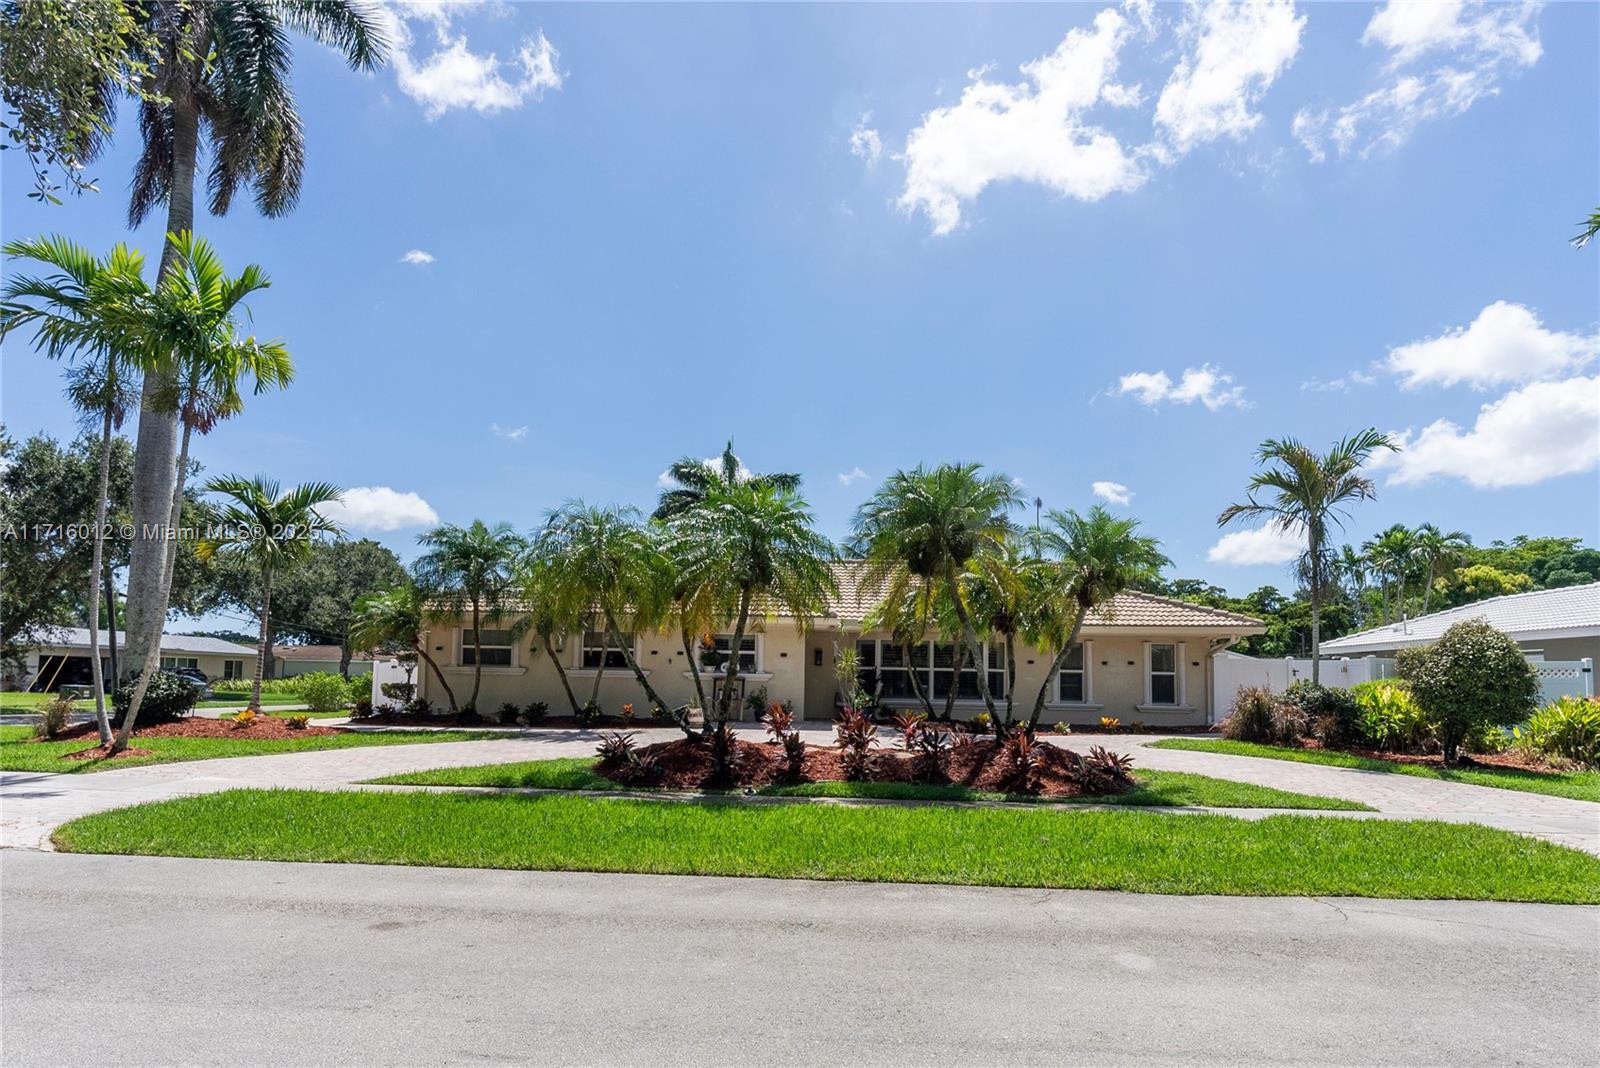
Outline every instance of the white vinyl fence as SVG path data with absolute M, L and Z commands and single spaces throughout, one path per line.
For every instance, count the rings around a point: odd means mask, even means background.
M 1541 691 L 1541 705 L 1547 705 L 1564 696 L 1594 697 L 1593 659 L 1586 658 L 1579 661 L 1533 661 L 1532 665 L 1539 680 Z
M 372 674 L 371 699 L 375 707 L 388 703 L 395 703 L 383 695 L 381 688 L 385 683 L 405 683 L 408 678 L 408 673 L 403 665 L 395 658 L 379 658 L 374 660 Z M 414 671 L 410 674 L 414 682 Z

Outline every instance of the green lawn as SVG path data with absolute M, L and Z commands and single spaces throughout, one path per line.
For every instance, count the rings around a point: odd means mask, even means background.
M 1600 771 L 1559 772 L 1537 772 L 1492 768 L 1445 769 L 1386 761 L 1342 752 L 1281 747 L 1226 740 L 1186 739 L 1174 738 L 1152 743 L 1153 748 L 1178 749 L 1277 759 L 1385 773 L 1402 774 L 1489 787 L 1600 802 Z
M 1189 806 L 1372 810 L 1361 803 L 1277 790 L 1185 773 L 1144 770 L 1135 773 L 1141 787 L 1127 794 L 1081 801 L 1138 806 Z M 372 780 L 384 784 L 469 786 L 577 790 L 618 790 L 620 785 L 592 771 L 596 758 L 580 757 L 429 770 Z M 1053 800 L 980 791 L 952 785 L 830 782 L 758 787 L 758 796 L 839 797 L 951 801 L 998 800 L 1036 802 Z M 1071 803 L 1081 799 L 1054 799 L 1054 803 Z
M 1322 895 L 1600 903 L 1600 857 L 1476 825 L 1292 816 L 1247 820 L 1211 815 L 1179 816 L 1147 810 L 1087 811 L 1064 808 L 870 807 L 657 802 L 562 795 L 237 790 L 130 807 L 80 818 L 57 829 L 54 843 L 67 851 L 289 861 L 303 861 L 1108 889 L 1171 894 Z
M 0 693 L 0 711 L 13 712 L 34 712 L 53 695 L 27 692 L 5 691 Z M 197 708 L 242 708 L 248 701 L 248 694 L 241 696 L 226 695 L 216 699 L 199 702 Z M 262 694 L 262 706 L 302 703 L 303 699 L 293 694 Z M 93 711 L 93 699 L 81 699 L 74 702 L 74 708 L 83 711 Z
M 391 732 L 311 736 L 291 739 L 203 738 L 134 738 L 134 747 L 152 750 L 152 755 L 105 761 L 71 761 L 59 759 L 60 754 L 92 747 L 93 739 L 56 742 L 30 742 L 32 729 L 25 726 L 0 727 L 0 770 L 69 773 L 86 773 L 151 764 L 228 757 L 241 757 L 366 746 L 481 740 L 495 736 L 481 733 L 445 731 L 431 732 Z

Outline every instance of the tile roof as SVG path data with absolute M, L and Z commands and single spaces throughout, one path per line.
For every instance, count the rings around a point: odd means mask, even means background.
M 337 645 L 273 645 L 273 656 L 278 659 L 291 660 L 320 660 L 339 661 L 341 654 L 341 647 Z M 352 651 L 352 660 L 368 660 L 373 658 L 373 654 L 369 652 Z
M 160 644 L 163 653 L 218 654 L 234 656 L 255 656 L 255 648 L 209 637 L 163 633 Z M 88 628 L 72 628 L 62 627 L 40 633 L 39 645 L 56 645 L 87 648 L 90 644 Z M 126 632 L 119 631 L 116 636 L 119 649 L 126 647 Z M 103 649 L 108 640 L 106 631 L 101 631 L 101 640 Z
M 1458 622 L 1478 618 L 1520 640 L 1562 636 L 1600 635 L 1600 582 L 1588 584 L 1499 596 L 1323 642 L 1321 648 L 1326 653 L 1360 653 L 1426 644 L 1438 639 L 1448 627 Z

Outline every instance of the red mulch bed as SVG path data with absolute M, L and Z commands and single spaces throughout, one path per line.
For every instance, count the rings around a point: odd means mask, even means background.
M 342 732 L 335 728 L 311 726 L 298 730 L 289 728 L 282 717 L 262 716 L 249 727 L 235 728 L 230 721 L 196 717 L 135 727 L 133 738 L 185 737 L 272 740 L 334 735 Z M 56 741 L 98 737 L 97 727 L 93 722 L 77 725 L 57 735 Z
M 642 759 L 654 758 L 662 771 L 648 785 L 680 790 L 721 789 L 801 782 L 844 781 L 838 748 L 807 745 L 801 777 L 789 777 L 782 745 L 772 742 L 734 741 L 733 779 L 713 779 L 710 743 L 697 740 L 680 739 L 643 747 L 636 751 Z M 867 781 L 956 785 L 980 791 L 1021 792 L 1000 744 L 990 740 L 953 747 L 941 756 L 939 774 L 931 778 L 923 774 L 925 758 L 893 749 L 873 749 Z M 1124 792 L 1135 785 L 1130 777 L 1109 790 L 1088 790 L 1082 784 L 1078 769 L 1079 755 L 1060 747 L 1040 743 L 1041 762 L 1036 793 L 1051 797 L 1088 796 Z M 642 785 L 622 761 L 602 760 L 594 770 L 624 785 Z
M 1472 766 L 1541 773 L 1553 773 L 1565 770 L 1532 753 L 1514 749 L 1492 754 L 1460 754 L 1460 767 Z M 1442 754 L 1408 754 L 1354 747 L 1326 747 L 1312 739 L 1303 739 L 1300 747 L 1308 749 L 1321 749 L 1400 764 L 1428 766 L 1441 769 L 1445 767 Z

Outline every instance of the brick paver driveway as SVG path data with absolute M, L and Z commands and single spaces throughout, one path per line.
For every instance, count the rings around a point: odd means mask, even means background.
M 85 814 L 143 802 L 243 787 L 334 788 L 367 779 L 413 770 L 593 754 L 596 742 L 592 732 L 528 731 L 481 741 L 372 747 L 174 763 L 76 775 L 0 772 L 0 846 L 49 849 L 49 834 L 62 823 Z M 1049 739 L 1079 751 L 1096 744 L 1133 755 L 1137 767 L 1189 772 L 1281 789 L 1360 801 L 1379 809 L 1378 813 L 1319 812 L 1343 818 L 1428 819 L 1476 823 L 1543 838 L 1600 855 L 1600 804 L 1414 777 L 1259 758 L 1150 748 L 1151 735 L 1084 735 Z M 670 728 L 640 730 L 642 744 L 676 736 Z M 1268 815 L 1273 810 L 1218 810 L 1234 816 Z

